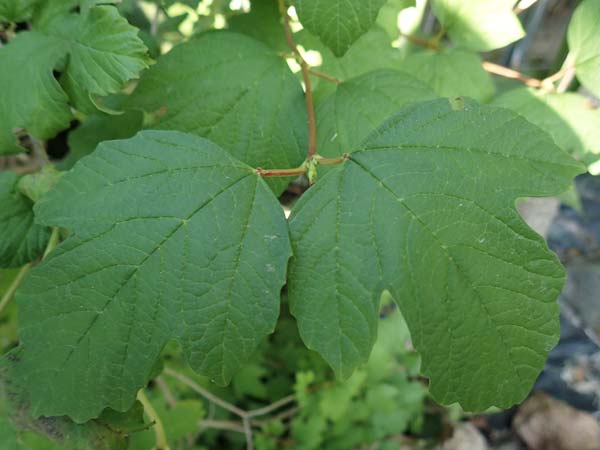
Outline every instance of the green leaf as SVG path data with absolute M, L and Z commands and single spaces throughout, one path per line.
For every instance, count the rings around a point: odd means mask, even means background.
M 590 100 L 577 93 L 550 93 L 540 90 L 524 88 L 519 88 L 511 90 L 496 98 L 493 103 L 498 106 L 504 107 L 515 111 L 550 134 L 558 146 L 575 156 L 588 162 L 597 161 L 600 151 L 600 109 L 594 107 Z
M 44 251 L 50 236 L 50 231 L 47 227 L 34 224 L 33 201 L 18 190 L 19 177 L 13 172 L 0 173 L 0 267 L 4 268 L 11 267 L 19 267 L 40 257 Z
M 32 13 L 33 7 L 37 0 L 0 0 L 0 22 L 22 22 L 30 18 Z
M 19 373 L 30 391 L 34 415 L 70 415 L 77 423 L 96 417 L 105 406 L 122 412 L 132 406 L 137 391 L 146 383 L 165 344 L 171 339 L 179 342 L 192 368 L 221 384 L 227 383 L 265 335 L 273 331 L 278 314 L 280 289 L 284 282 L 290 247 L 285 219 L 277 199 L 257 173 L 205 139 L 172 131 L 145 131 L 128 140 L 103 142 L 93 154 L 82 159 L 35 208 L 38 222 L 67 228 L 72 234 L 31 272 L 16 296 L 21 314 L 20 335 L 25 354 Z
M 268 373 L 265 367 L 256 363 L 249 363 L 240 369 L 235 375 L 232 380 L 232 388 L 235 394 L 239 398 L 244 398 L 245 396 L 249 396 L 260 399 L 267 399 L 269 393 L 263 379 Z
M 74 130 L 69 133 L 67 140 L 69 148 L 69 152 L 66 158 L 60 162 L 60 167 L 64 169 L 69 169 L 81 158 L 91 153 L 99 143 L 106 140 L 123 139 L 131 137 L 143 127 L 143 112 L 135 110 L 129 110 L 120 115 L 112 115 L 100 113 L 87 117 L 85 121 Z
M 19 33 L 11 42 L 0 50 L 0 84 L 3 88 L 0 100 L 0 154 L 15 153 L 24 150 L 17 143 L 13 130 L 17 128 L 23 128 L 36 137 L 42 139 L 50 138 L 60 130 L 68 126 L 71 116 L 67 96 L 53 76 L 52 70 L 66 53 L 66 46 L 58 39 L 35 31 Z
M 283 25 L 277 2 L 272 0 L 253 0 L 251 4 L 251 9 L 249 13 L 232 16 L 228 21 L 228 28 L 232 31 L 248 35 L 266 44 L 276 50 L 282 52 L 289 52 L 290 50 L 286 39 Z
M 300 21 L 304 27 L 319 38 L 337 57 L 342 56 L 359 37 L 364 34 L 374 25 L 380 8 L 385 4 L 387 0 L 348 0 L 343 2 L 324 0 L 292 0 Z
M 401 11 L 407 8 L 416 6 L 415 0 L 387 0 L 387 1 L 380 10 L 377 18 L 376 23 L 383 28 L 391 39 L 397 39 L 399 35 L 398 17 Z
M 87 101 L 95 96 L 104 96 L 119 90 L 126 81 L 137 77 L 138 73 L 148 66 L 149 59 L 145 56 L 146 48 L 137 35 L 137 29 L 129 25 L 125 19 L 120 16 L 117 9 L 111 6 L 98 6 L 90 8 L 88 13 L 75 20 L 56 24 L 56 34 L 66 40 L 70 40 L 69 63 L 61 78 L 61 83 L 77 108 L 85 112 L 95 112 L 95 108 L 86 108 Z
M 300 30 L 294 37 L 297 43 L 307 50 L 318 51 L 323 62 L 317 69 L 332 76 L 341 81 L 347 80 L 378 69 L 400 69 L 405 55 L 400 49 L 392 47 L 390 38 L 384 29 L 376 25 L 355 42 L 343 57 L 338 58 L 315 37 L 305 30 Z M 335 90 L 335 84 L 313 76 L 313 94 L 317 103 Z
M 254 167 L 273 168 L 297 167 L 305 159 L 307 136 L 307 118 L 303 90 L 283 59 L 265 45 L 246 36 L 229 32 L 209 32 L 176 47 L 162 58 L 145 73 L 126 106 L 142 109 L 154 115 L 157 122 L 151 127 L 189 132 L 208 138 L 230 152 L 233 156 Z M 290 179 L 276 179 L 272 184 L 279 193 Z
M 541 237 L 535 234 L 518 215 L 514 204 L 518 197 L 551 195 L 567 189 L 572 178 L 584 169 L 556 146 L 544 132 L 508 110 L 440 99 L 407 107 L 378 128 L 347 161 L 330 172 L 305 193 L 292 210 L 290 221 L 293 252 L 288 279 L 289 302 L 306 346 L 319 352 L 341 377 L 348 377 L 357 365 L 366 362 L 376 336 L 381 291 L 387 288 L 397 301 L 411 331 L 413 343 L 422 356 L 422 373 L 430 378 L 432 395 L 443 404 L 459 401 L 466 410 L 482 410 L 492 405 L 507 407 L 524 398 L 558 338 L 558 307 L 556 300 L 564 281 L 564 271 Z
M 433 0 L 432 5 L 433 12 L 441 23 L 454 43 L 461 47 L 476 51 L 488 51 L 503 47 L 523 37 L 525 33 L 517 16 L 513 11 L 516 0 Z
M 318 143 L 319 153 L 324 156 L 333 157 L 350 152 L 358 148 L 371 131 L 379 126 L 390 116 L 409 104 L 424 100 L 431 100 L 438 96 L 424 83 L 403 72 L 391 70 L 379 70 L 344 82 L 338 85 L 336 92 L 322 102 L 316 112 L 317 120 Z
M 403 62 L 400 68 L 430 86 L 439 96 L 446 97 L 466 96 L 482 102 L 490 100 L 494 93 L 495 88 L 491 77 L 483 68 L 479 56 L 471 52 L 458 49 L 448 49 L 439 51 L 426 50 L 409 55 Z
M 567 37 L 570 53 L 573 57 L 575 62 L 576 74 L 580 82 L 597 96 L 600 96 L 600 34 L 598 31 L 600 27 L 600 3 L 596 0 L 584 0 L 576 9 L 572 17 L 568 28 Z
M 17 184 L 18 190 L 25 195 L 35 203 L 49 191 L 51 190 L 63 174 L 52 165 L 47 163 L 40 171 L 30 174 L 26 174 L 20 178 Z
M 127 434 L 108 426 L 106 422 L 102 420 L 92 421 L 85 424 L 76 424 L 64 417 L 43 417 L 36 420 L 30 416 L 30 405 L 29 400 L 20 378 L 16 375 L 22 354 L 18 348 L 0 359 L 0 447 L 4 450 L 31 450 L 35 449 L 54 450 L 125 450 L 127 446 Z M 124 417 L 142 424 L 142 410 L 135 408 L 125 414 L 112 413 L 112 423 L 120 423 Z
M 198 433 L 199 428 L 199 424 L 205 415 L 203 400 L 195 399 L 178 400 L 174 407 L 169 407 L 165 402 L 163 398 L 155 395 L 150 399 L 156 410 L 157 414 L 161 419 L 169 442 L 173 448 L 177 448 L 178 441 L 190 434 L 194 435 Z M 148 429 L 134 434 L 131 439 L 129 449 L 149 450 L 153 448 L 156 439 L 155 432 L 152 427 L 148 427 Z
M 120 89 L 125 81 L 135 77 L 140 70 L 147 66 L 146 49 L 136 35 L 136 29 L 130 26 L 113 6 L 95 6 L 84 14 L 67 13 L 61 10 L 48 12 L 37 29 L 43 30 L 19 33 L 12 42 L 0 50 L 0 83 L 3 87 L 3 95 L 0 99 L 0 154 L 22 151 L 13 134 L 14 129 L 24 128 L 36 138 L 47 139 L 68 126 L 71 118 L 69 103 L 86 112 L 92 111 L 95 96 L 102 96 Z M 58 68 L 62 73 L 59 84 L 52 74 Z

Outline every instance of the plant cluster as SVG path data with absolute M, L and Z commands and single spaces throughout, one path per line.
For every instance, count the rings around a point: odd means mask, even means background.
M 33 164 L 0 174 L 0 268 L 8 282 L 0 306 L 0 448 L 66 448 L 81 449 L 216 448 L 303 449 L 396 448 L 404 430 L 419 431 L 425 396 L 472 411 L 511 406 L 525 398 L 559 335 L 557 297 L 565 280 L 563 269 L 542 238 L 527 226 L 514 207 L 519 198 L 555 195 L 568 189 L 574 176 L 598 162 L 600 113 L 582 94 L 572 91 L 573 77 L 592 94 L 600 96 L 600 0 L 583 0 L 576 10 L 567 29 L 568 53 L 559 71 L 539 80 L 481 60 L 479 53 L 501 48 L 525 36 L 511 0 L 382 0 L 252 0 L 251 4 L 220 1 L 0 0 L 0 155 L 30 154 Z M 278 198 L 297 177 L 306 177 L 310 185 L 285 216 Z M 54 164 L 47 160 L 47 141 L 66 135 L 70 155 Z M 433 36 L 417 34 L 427 6 L 438 21 Z M 525 84 L 497 94 L 492 72 Z M 430 380 L 427 392 L 418 373 Z

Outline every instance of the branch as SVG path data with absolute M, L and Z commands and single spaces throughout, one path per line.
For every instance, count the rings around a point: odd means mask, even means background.
M 31 268 L 33 264 L 29 263 L 22 267 L 8 289 L 5 293 L 0 301 L 0 314 L 8 305 L 12 299 L 17 289 Z
M 573 53 L 569 52 L 565 58 L 561 68 L 558 72 L 549 78 L 553 81 L 560 79 L 557 89 L 557 93 L 562 93 L 566 91 L 575 77 L 575 59 Z
M 568 68 L 563 77 L 560 81 L 557 90 L 558 93 L 562 93 L 566 92 L 566 91 L 573 80 L 575 76 L 575 68 L 573 67 L 569 67 L 571 68 Z
M 280 13 L 283 19 L 283 23 L 287 42 L 301 68 L 301 72 L 305 87 L 305 96 L 308 119 L 308 141 L 307 160 L 313 157 L 317 152 L 316 137 L 316 122 L 315 118 L 314 107 L 310 77 L 310 69 L 308 64 L 302 56 L 294 40 L 289 22 L 290 20 L 284 0 L 278 0 Z
M 256 426 L 261 427 L 265 425 L 274 421 L 279 421 L 284 420 L 293 416 L 300 411 L 300 407 L 295 406 L 294 407 L 287 409 L 276 415 L 267 419 L 261 420 L 254 420 L 253 423 Z
M 170 450 L 167 440 L 163 424 L 159 416 L 154 408 L 145 394 L 143 389 L 140 389 L 137 396 L 138 399 L 143 406 L 144 407 L 144 411 L 152 422 L 154 422 L 154 427 L 156 443 L 156 450 Z
M 405 38 L 412 43 L 419 46 L 433 50 L 437 51 L 441 50 L 440 49 L 439 43 L 413 35 L 401 33 L 401 36 Z
M 246 444 L 246 449 L 249 450 L 253 450 L 253 434 L 250 419 L 246 416 L 242 418 L 244 434 L 245 434 Z
M 328 81 L 332 82 L 336 84 L 340 84 L 341 82 L 342 81 L 332 76 L 312 68 L 309 68 L 309 73 L 320 78 L 322 78 Z
M 176 406 L 176 400 L 171 391 L 169 387 L 165 381 L 162 376 L 158 376 L 154 381 L 161 392 L 168 406 L 172 408 Z
M 254 170 L 259 175 L 263 177 L 277 177 L 298 176 L 304 174 L 307 170 L 304 165 L 297 168 L 289 169 L 263 169 L 259 167 Z
M 209 401 L 234 414 L 240 417 L 246 416 L 246 411 L 243 410 L 218 397 L 199 385 L 188 377 L 169 368 L 165 368 L 164 373 L 178 380 Z
M 530 77 L 522 73 L 517 71 L 485 60 L 482 64 L 484 69 L 485 70 L 490 73 L 512 79 L 518 80 L 522 82 L 526 85 L 532 87 L 548 89 L 541 80 Z
M 296 398 L 295 395 L 289 395 L 271 404 L 264 407 L 253 410 L 247 412 L 247 416 L 250 418 L 265 415 L 277 409 L 290 403 L 295 401 Z
M 234 431 L 245 435 L 245 431 L 243 426 L 241 423 L 232 421 L 223 421 L 206 419 L 201 421 L 199 425 L 201 429 L 208 428 L 218 429 L 223 430 Z

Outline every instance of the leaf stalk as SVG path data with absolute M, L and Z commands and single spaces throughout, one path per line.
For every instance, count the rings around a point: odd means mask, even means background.
M 255 169 L 255 173 L 263 177 L 277 177 L 298 176 L 310 172 L 310 169 L 320 165 L 331 166 L 341 164 L 349 158 L 349 154 L 346 153 L 339 157 L 331 158 L 323 157 L 316 153 L 309 158 L 299 167 L 290 169 L 264 169 L 259 167 Z
M 23 281 L 33 265 L 32 263 L 26 263 L 20 270 L 0 301 L 0 314 L 8 305 L 14 296 L 16 291 Z M 54 249 L 59 242 L 60 236 L 59 228 L 55 227 L 52 230 L 50 238 L 42 256 L 42 260 Z
M 290 20 L 284 0 L 278 0 L 279 10 L 283 20 L 284 29 L 287 42 L 301 68 L 302 77 L 305 87 L 305 97 L 308 120 L 308 139 L 307 160 L 317 153 L 316 134 L 316 124 L 312 91 L 310 76 L 310 68 L 308 64 L 301 54 L 293 37 L 290 24 Z
M 138 392 L 137 398 L 143 406 L 144 411 L 150 420 L 154 423 L 154 427 L 156 447 L 157 450 L 170 450 L 167 440 L 165 430 L 159 415 L 147 397 L 143 389 L 140 389 Z

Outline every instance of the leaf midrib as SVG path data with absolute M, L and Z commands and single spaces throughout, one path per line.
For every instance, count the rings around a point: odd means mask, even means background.
M 225 186 L 212 196 L 203 202 L 196 208 L 185 218 L 180 221 L 173 230 L 164 237 L 162 241 L 155 246 L 135 267 L 127 278 L 120 286 L 115 293 L 111 295 L 100 311 L 97 312 L 88 326 L 74 344 L 60 366 L 62 369 L 67 364 L 78 346 L 89 333 L 98 319 L 121 291 L 141 268 L 148 259 L 166 242 L 189 220 L 222 194 L 230 189 L 235 185 L 253 174 L 248 173 Z M 57 372 L 55 376 L 60 373 Z
M 473 283 L 463 270 L 461 266 L 457 264 L 439 238 L 428 226 L 426 222 L 407 205 L 404 198 L 399 197 L 387 184 L 384 180 L 379 177 L 366 166 L 355 159 L 351 155 L 348 161 L 353 163 L 378 183 L 387 192 L 406 209 L 406 210 L 432 237 L 438 245 L 441 250 L 447 255 L 449 261 L 464 278 L 467 282 L 477 297 L 482 308 L 485 312 L 490 322 L 494 324 L 493 328 L 502 343 L 502 349 L 505 351 L 507 359 L 511 364 L 511 369 L 518 380 L 524 381 L 519 372 L 511 354 L 510 347 L 506 344 L 505 339 L 492 316 L 489 312 L 480 294 Z

